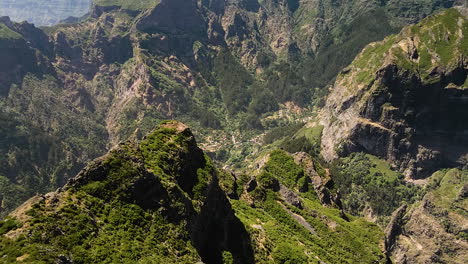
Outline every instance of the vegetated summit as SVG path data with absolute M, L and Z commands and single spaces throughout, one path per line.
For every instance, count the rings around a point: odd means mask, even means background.
M 285 263 L 382 263 L 390 261 L 413 263 L 438 262 L 461 263 L 466 255 L 466 175 L 466 106 L 466 9 L 448 9 L 457 1 L 306 1 L 172 1 L 95 1 L 89 16 L 80 22 L 39 29 L 27 23 L 15 23 L 3 17 L 0 26 L 0 91 L 1 153 L 0 186 L 1 212 L 5 216 L 29 197 L 65 186 L 53 193 L 32 198 L 9 215 L 0 225 L 0 254 L 3 262 L 87 263 L 124 261 L 128 262 Z M 153 127 L 163 119 L 179 118 L 191 126 L 202 148 L 210 157 L 202 153 L 185 124 L 167 121 L 154 131 Z M 80 171 L 86 163 L 112 149 L 109 153 Z M 399 34 L 388 36 L 436 11 L 418 24 L 404 28 Z

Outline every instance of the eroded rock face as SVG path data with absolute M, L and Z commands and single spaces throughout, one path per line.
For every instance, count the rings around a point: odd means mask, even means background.
M 282 185 L 280 185 L 279 193 L 282 198 L 289 204 L 296 207 L 301 209 L 303 208 L 302 203 L 298 195 L 286 187 Z
M 60 146 L 67 146 L 68 160 L 75 164 L 73 173 L 58 172 L 65 180 L 78 171 L 84 163 L 104 153 L 111 147 L 128 138 L 140 138 L 150 130 L 155 120 L 172 119 L 191 113 L 187 118 L 210 128 L 223 128 L 224 112 L 231 107 L 223 99 L 223 87 L 213 73 L 217 58 L 227 53 L 231 59 L 226 64 L 234 62 L 236 70 L 261 74 L 277 61 L 291 61 L 292 68 L 298 58 L 312 58 L 329 43 L 323 38 L 333 29 L 347 24 L 364 10 L 373 10 L 381 5 L 375 1 L 272 1 L 217 0 L 191 1 L 135 1 L 96 1 L 87 19 L 75 24 L 69 24 L 48 29 L 47 33 L 29 24 L 8 22 L 15 32 L 20 34 L 23 40 L 9 40 L 0 51 L 3 59 L 0 63 L 0 97 L 9 94 L 12 83 L 18 88 L 5 107 L 52 136 L 59 138 Z M 414 3 L 420 9 L 416 14 L 405 8 L 405 21 L 413 20 L 440 7 L 440 1 L 431 0 L 429 4 Z M 248 85 L 238 85 L 240 93 L 250 94 Z M 216 105 L 221 111 L 208 111 L 209 121 L 202 113 Z M 79 133 L 74 134 L 67 130 L 71 123 Z M 241 104 L 249 105 L 249 95 Z M 388 14 L 400 13 L 389 9 Z M 388 20 L 396 19 L 393 15 L 389 15 Z M 39 177 L 37 172 L 33 169 L 32 174 Z M 54 118 L 48 113 L 55 113 Z M 53 183 L 53 188 L 60 186 Z M 252 78 L 260 75 L 252 74 Z
M 430 179 L 436 182 L 428 191 L 428 192 L 420 203 L 407 208 L 403 207 L 398 209 L 394 214 L 392 219 L 386 231 L 386 244 L 387 255 L 392 258 L 395 263 L 464 263 L 468 256 L 468 244 L 466 240 L 467 222 L 467 217 L 462 212 L 467 209 L 466 204 L 466 199 L 462 195 L 465 183 L 468 179 L 468 175 L 466 171 L 462 171 L 455 169 L 437 172 Z
M 468 115 L 465 110 L 468 105 L 466 85 L 468 70 L 468 64 L 465 58 L 467 52 L 463 47 L 468 21 L 458 10 L 452 10 L 425 20 L 419 25 L 404 29 L 399 35 L 390 37 L 382 42 L 372 44 L 365 49 L 347 69 L 340 74 L 332 90 L 322 115 L 322 122 L 325 126 L 322 140 L 323 156 L 328 160 L 354 152 L 361 151 L 385 158 L 409 177 L 419 178 L 428 176 L 438 168 L 445 166 L 452 166 L 464 163 L 467 152 L 466 132 L 468 128 Z M 439 33 L 437 26 L 452 27 L 457 28 L 444 31 L 446 35 L 434 40 L 427 40 L 426 36 L 432 36 Z M 450 42 L 450 55 L 438 53 L 441 42 Z M 443 17 L 450 17 L 451 21 L 443 21 Z
M 328 174 L 328 170 L 325 171 L 326 175 L 321 175 L 316 171 L 313 159 L 307 154 L 303 152 L 299 152 L 294 154 L 294 159 L 296 163 L 304 168 L 306 174 L 309 181 L 312 185 L 319 199 L 323 206 L 336 206 L 342 210 L 342 207 L 339 195 L 338 193 L 333 194 L 330 190 L 334 184 L 330 174 Z
M 403 205 L 397 209 L 392 215 L 391 219 L 385 230 L 385 251 L 387 255 L 390 255 L 395 246 L 396 241 L 397 237 L 401 234 L 402 230 L 402 226 L 404 225 L 404 221 L 403 219 L 408 207 L 407 205 Z

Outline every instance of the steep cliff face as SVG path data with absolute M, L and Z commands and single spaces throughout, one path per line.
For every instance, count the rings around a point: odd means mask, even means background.
M 328 160 L 357 151 L 362 151 L 385 158 L 408 176 L 417 178 L 427 176 L 438 168 L 466 163 L 466 136 L 468 116 L 463 109 L 467 106 L 467 87 L 466 36 L 468 29 L 468 22 L 462 11 L 452 9 L 424 20 L 419 24 L 406 28 L 398 35 L 387 37 L 384 41 L 369 45 L 355 60 L 352 64 L 341 72 L 332 90 L 322 115 L 322 122 L 325 126 L 322 141 L 322 154 Z
M 239 142 L 249 142 L 270 124 L 261 121 L 265 115 L 279 109 L 281 104 L 305 108 L 309 106 L 312 98 L 320 99 L 325 90 L 317 89 L 332 79 L 340 66 L 330 69 L 322 65 L 342 65 L 342 62 L 330 63 L 335 57 L 351 59 L 364 44 L 372 40 L 363 36 L 381 37 L 404 24 L 413 21 L 440 8 L 453 5 L 453 1 L 416 1 L 403 11 L 397 8 L 398 1 L 381 2 L 367 1 L 338 2 L 332 1 L 142 1 L 95 0 L 88 18 L 78 23 L 57 26 L 40 30 L 27 23 L 11 23 L 5 19 L 2 28 L 6 40 L 2 40 L 6 48 L 1 50 L 4 60 L 0 62 L 0 100 L 6 114 L 20 123 L 39 128 L 44 134 L 55 138 L 64 159 L 49 166 L 60 175 L 51 180 L 36 170 L 29 170 L 8 179 L 14 184 L 23 184 L 25 177 L 52 182 L 50 190 L 59 186 L 85 162 L 105 153 L 109 148 L 128 138 L 140 138 L 152 129 L 154 124 L 162 120 L 176 118 L 189 123 L 199 133 L 214 152 L 247 152 Z M 354 48 L 344 56 L 332 51 L 344 43 Z M 369 17 L 374 19 L 385 17 L 385 29 L 374 26 L 381 23 L 364 23 Z M 359 45 L 349 37 L 360 24 L 365 30 L 359 34 Z M 4 150 L 13 161 L 19 155 L 13 144 Z M 13 171 L 15 167 L 11 166 L 5 170 Z M 330 75 L 325 78 L 324 71 Z
M 395 221 L 395 227 L 392 231 L 391 240 L 388 240 L 388 254 L 397 263 L 464 263 L 468 256 L 467 229 L 466 224 L 468 220 L 465 212 L 468 208 L 467 197 L 467 189 L 468 176 L 467 172 L 455 169 L 441 171 L 436 173 L 430 178 L 430 182 L 426 188 L 427 192 L 422 201 L 413 205 L 408 210 L 400 210 L 396 215 L 399 219 Z

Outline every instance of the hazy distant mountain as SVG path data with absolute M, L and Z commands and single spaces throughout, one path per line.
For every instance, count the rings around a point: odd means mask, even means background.
M 88 12 L 90 7 L 90 0 L 2 0 L 0 3 L 0 16 L 9 16 L 14 21 L 26 21 L 33 23 L 37 26 L 43 26 L 55 24 L 62 20 L 72 16 L 77 17 L 82 16 Z

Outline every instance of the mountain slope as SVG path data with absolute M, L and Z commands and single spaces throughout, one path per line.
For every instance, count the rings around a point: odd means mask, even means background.
M 425 19 L 420 23 L 404 29 L 400 34 L 388 37 L 383 41 L 369 45 L 338 77 L 322 114 L 322 122 L 324 126 L 322 141 L 322 154 L 328 160 L 357 151 L 363 151 L 386 159 L 409 177 L 426 177 L 439 168 L 466 164 L 467 144 L 465 138 L 468 121 L 466 112 L 467 46 L 465 35 L 468 31 L 468 23 L 463 10 L 452 9 Z
M 388 240 L 387 247 L 393 258 L 396 263 L 425 263 L 429 262 L 450 263 L 464 263 L 468 256 L 467 228 L 466 224 L 468 221 L 466 212 L 468 208 L 467 192 L 468 172 L 455 169 L 438 171 L 430 179 L 429 183 L 426 188 L 427 193 L 422 200 L 408 208 L 402 208 L 400 216 L 395 215 L 396 224 L 393 229 L 392 240 Z
M 215 168 L 208 157 L 198 148 L 191 132 L 184 124 L 172 121 L 162 124 L 139 143 L 131 142 L 124 143 L 90 164 L 64 187 L 56 192 L 34 197 L 17 209 L 4 221 L 0 222 L 0 250 L 2 257 L 0 263 L 51 263 L 103 263 L 108 262 L 137 263 L 193 263 L 201 260 L 206 263 L 251 263 L 280 262 L 309 263 L 313 261 L 324 261 L 333 263 L 345 261 L 351 263 L 361 260 L 366 262 L 385 263 L 381 247 L 383 235 L 378 227 L 361 219 L 345 215 L 336 208 L 338 200 L 325 191 L 325 187 L 319 188 L 327 198 L 323 208 L 311 183 L 321 179 L 312 162 L 305 154 L 299 154 L 294 158 L 281 151 L 273 152 L 261 173 L 252 179 L 259 185 L 245 190 L 241 179 Z M 228 200 L 225 191 L 233 198 Z
M 398 1 L 379 2 L 375 1 L 344 2 L 328 1 L 205 1 L 150 1 L 95 1 L 89 17 L 79 23 L 46 28 L 42 31 L 26 23 L 16 24 L 3 17 L 0 34 L 4 36 L 1 41 L 0 84 L 1 104 L 7 118 L 27 127 L 37 127 L 44 135 L 53 138 L 58 152 L 58 160 L 42 158 L 16 175 L 8 173 L 17 169 L 12 162 L 0 174 L 9 179 L 8 185 L 27 186 L 28 194 L 58 188 L 87 161 L 105 153 L 109 148 L 131 137 L 140 138 L 152 129 L 155 123 L 165 119 L 176 118 L 190 124 L 200 139 L 202 146 L 232 166 L 259 147 L 257 138 L 262 131 L 286 123 L 298 113 L 303 116 L 320 104 L 326 91 L 323 87 L 366 43 L 382 38 L 404 24 L 415 21 L 441 8 L 452 6 L 455 1 L 415 1 L 409 4 Z M 38 152 L 15 139 L 12 144 L 3 146 L 2 153 L 10 153 L 10 160 L 22 159 L 16 150 L 28 148 L 32 157 Z M 40 189 L 25 183 L 28 177 L 44 183 Z M 385 17 L 385 23 L 367 23 L 381 17 Z M 7 136 L 15 133 L 13 128 L 4 132 Z M 179 14 L 185 14 L 176 20 L 170 18 Z M 341 62 L 328 63 L 339 57 Z M 343 54 L 336 51 L 350 51 Z
M 107 155 L 93 162 L 63 188 L 57 192 L 33 198 L 13 213 L 22 224 L 20 228 L 3 235 L 1 250 L 8 256 L 0 261 L 7 263 L 21 260 L 27 263 L 72 261 L 74 263 L 88 263 L 116 261 L 131 262 L 138 260 L 142 262 L 163 263 L 177 261 L 181 263 L 200 261 L 196 248 L 203 259 L 213 263 L 219 263 L 222 249 L 230 251 L 237 262 L 249 263 L 252 256 L 247 234 L 243 227 L 233 214 L 227 199 L 218 185 L 217 172 L 209 160 L 197 146 L 192 134 L 184 124 L 173 122 L 163 124 L 138 145 L 131 143 L 122 144 Z M 213 233 L 203 232 L 205 225 L 209 225 Z M 214 209 L 218 210 L 218 217 L 208 212 Z M 237 244 L 227 244 L 222 241 L 237 241 Z M 220 228 L 220 234 L 214 231 Z

